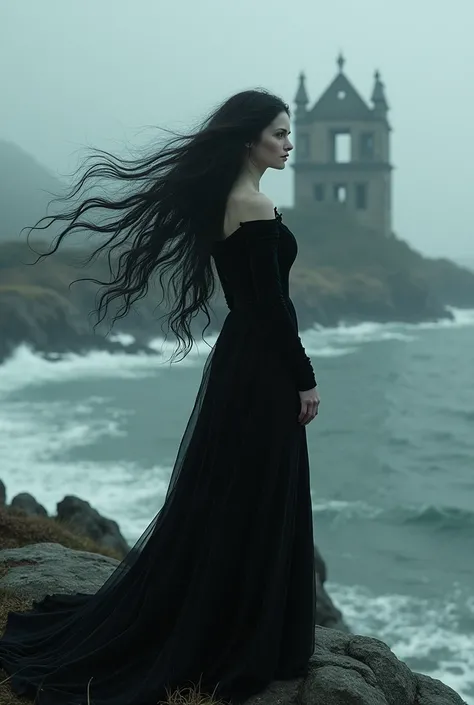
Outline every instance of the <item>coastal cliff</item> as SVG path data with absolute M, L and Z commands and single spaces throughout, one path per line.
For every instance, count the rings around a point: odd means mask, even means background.
M 291 291 L 302 331 L 316 324 L 325 326 L 366 321 L 386 322 L 397 321 L 414 323 L 453 317 L 448 307 L 474 308 L 474 273 L 446 259 L 431 259 L 424 257 L 395 235 L 385 238 L 354 224 L 349 218 L 331 213 L 298 212 L 283 208 L 283 221 L 296 234 L 300 252 L 291 274 Z M 65 191 L 63 185 L 29 155 L 15 145 L 0 141 L 0 321 L 2 333 L 0 344 L 0 361 L 5 359 L 23 342 L 40 352 L 84 351 L 95 348 L 108 349 L 122 348 L 120 344 L 107 336 L 110 317 L 94 330 L 95 317 L 90 314 L 95 310 L 99 286 L 91 282 L 79 282 L 70 287 L 71 282 L 83 277 L 109 282 L 110 275 L 106 256 L 85 267 L 79 266 L 92 251 L 94 242 L 83 235 L 67 241 L 53 256 L 32 265 L 38 256 L 28 246 L 26 233 L 20 228 L 32 225 L 47 212 L 47 205 L 54 195 Z M 148 350 L 147 342 L 162 335 L 160 315 L 157 305 L 162 293 L 151 285 L 149 294 L 132 309 L 128 316 L 116 323 L 113 332 L 130 333 L 137 342 L 126 351 Z M 218 293 L 212 303 L 213 316 L 208 332 L 218 332 L 227 312 L 222 294 Z M 29 244 L 38 252 L 47 252 L 54 232 L 34 231 Z M 196 334 L 200 334 L 206 322 L 202 315 L 195 320 Z

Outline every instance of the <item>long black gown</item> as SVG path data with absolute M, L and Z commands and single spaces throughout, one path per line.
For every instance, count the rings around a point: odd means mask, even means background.
M 202 691 L 236 704 L 274 681 L 305 675 L 314 648 L 315 618 L 314 550 L 306 428 L 296 421 L 300 407 L 298 391 L 315 387 L 313 369 L 299 338 L 295 310 L 289 297 L 288 276 L 298 250 L 295 238 L 276 211 L 275 219 L 247 221 L 225 240 L 215 243 L 214 259 L 230 310 L 206 363 L 194 408 L 179 448 L 164 505 L 125 558 L 95 595 L 48 595 L 25 613 L 11 612 L 0 645 L 0 664 L 10 675 L 13 689 L 42 705 L 86 705 L 88 685 L 91 705 L 155 705 L 174 689 L 199 684 Z

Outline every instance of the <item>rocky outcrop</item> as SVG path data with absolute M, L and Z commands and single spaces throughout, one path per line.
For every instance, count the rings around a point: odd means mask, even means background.
M 19 548 L 0 551 L 0 575 L 4 572 L 0 580 L 0 587 L 11 592 L 20 597 L 38 601 L 44 598 L 47 594 L 60 593 L 95 593 L 105 581 L 120 561 L 98 554 L 68 549 L 56 543 L 40 543 Z M 6 572 L 1 570 L 7 568 Z
M 12 498 L 10 505 L 6 504 L 6 491 L 5 486 L 0 479 L 0 507 L 13 510 L 26 517 L 37 517 L 48 518 L 57 525 L 64 528 L 78 537 L 85 537 L 91 541 L 109 555 L 113 555 L 124 558 L 131 548 L 123 536 L 116 521 L 103 516 L 86 501 L 71 495 L 66 496 L 56 505 L 57 515 L 49 517 L 46 509 L 29 493 L 20 493 Z
M 39 503 L 36 500 L 31 494 L 25 492 L 17 495 L 12 499 L 11 507 L 22 511 L 26 516 L 40 516 L 47 517 L 49 512 Z
M 335 630 L 317 627 L 316 632 L 316 649 L 311 661 L 310 675 L 303 684 L 300 695 L 301 702 L 314 704 L 335 705 L 467 705 L 463 699 L 453 690 L 436 679 L 411 671 L 408 666 L 397 658 L 386 644 L 379 640 L 369 637 L 345 634 Z M 295 705 L 298 700 L 288 701 Z
M 124 556 L 128 553 L 130 547 L 122 535 L 116 521 L 104 517 L 86 501 L 74 496 L 66 496 L 62 501 L 57 504 L 57 520 L 64 523 L 70 530 L 77 534 L 86 536 L 90 538 L 102 547 L 110 549 Z
M 316 649 L 310 661 L 308 675 L 304 678 L 288 681 L 277 681 L 261 693 L 247 700 L 245 705 L 454 705 L 467 705 L 454 691 L 437 680 L 411 671 L 406 664 L 398 660 L 389 647 L 377 639 L 344 633 L 338 630 L 316 627 Z M 59 545 L 46 543 L 27 546 L 23 548 L 0 551 L 0 587 L 17 595 L 37 601 L 52 593 L 95 593 L 119 563 L 113 559 L 82 551 L 74 551 Z
M 94 333 L 93 324 L 89 318 L 90 311 L 94 308 L 92 292 L 88 290 L 88 296 L 72 296 L 64 291 L 65 285 L 61 278 L 64 273 L 52 266 L 49 285 L 27 285 L 22 282 L 12 283 L 6 279 L 20 279 L 17 267 L 9 272 L 0 269 L 0 325 L 2 332 L 0 343 L 0 363 L 8 358 L 20 344 L 25 343 L 35 351 L 46 355 L 71 352 L 84 354 L 91 350 L 101 350 L 134 354 L 156 355 L 155 351 L 149 348 L 146 343 L 152 336 L 152 322 L 148 320 L 149 333 L 145 334 L 146 324 L 142 334 L 136 325 L 133 332 L 143 339 L 126 346 L 107 336 L 108 330 L 103 327 Z M 71 276 L 69 283 L 79 275 Z
M 357 268 L 351 272 L 342 272 L 333 266 L 321 266 L 311 269 L 299 262 L 292 277 L 292 292 L 298 314 L 300 328 L 305 329 L 317 323 L 322 326 L 335 326 L 340 323 L 353 324 L 368 321 L 383 323 L 388 322 L 416 323 L 424 321 L 434 321 L 453 318 L 452 314 L 441 299 L 433 294 L 425 283 L 421 282 L 417 276 L 407 271 L 393 272 L 369 271 L 364 267 Z M 472 299 L 474 304 L 474 275 L 472 281 Z
M 300 211 L 284 208 L 283 219 L 297 235 L 299 252 L 292 274 L 292 289 L 302 327 L 306 327 L 308 319 L 323 325 L 334 325 L 340 322 L 356 323 L 364 321 L 413 323 L 453 318 L 448 306 L 464 308 L 474 307 L 474 272 L 445 259 L 432 259 L 422 255 L 397 236 L 386 237 L 354 223 L 349 216 L 339 213 L 337 217 L 314 210 Z
M 321 626 L 338 630 L 347 633 L 351 631 L 344 621 L 342 613 L 334 604 L 325 588 L 325 584 L 327 577 L 327 572 L 326 565 L 317 547 L 315 547 L 315 567 L 316 589 L 317 600 L 316 607 L 316 624 Z

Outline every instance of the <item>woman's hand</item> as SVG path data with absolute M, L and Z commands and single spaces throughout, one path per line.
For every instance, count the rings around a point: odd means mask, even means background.
M 313 389 L 299 392 L 301 403 L 301 410 L 297 421 L 303 425 L 309 424 L 315 417 L 317 415 L 320 402 L 316 386 Z

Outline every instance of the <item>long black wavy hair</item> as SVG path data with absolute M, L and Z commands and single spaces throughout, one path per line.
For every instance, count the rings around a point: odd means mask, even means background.
M 89 263 L 109 246 L 108 261 L 110 273 L 114 278 L 108 282 L 87 278 L 74 281 L 90 281 L 107 287 L 101 295 L 96 312 L 99 316 L 94 328 L 106 317 L 109 304 L 116 299 L 123 300 L 111 323 L 126 316 L 132 305 L 147 294 L 151 275 L 158 273 L 163 296 L 171 305 L 165 320 L 179 343 L 171 359 L 181 352 L 183 359 L 193 347 L 192 319 L 202 310 L 208 320 L 202 334 L 210 324 L 209 301 L 215 292 L 216 282 L 211 256 L 214 240 L 222 238 L 223 223 L 228 196 L 241 170 L 248 150 L 247 143 L 258 141 L 263 130 L 284 110 L 289 116 L 289 106 L 278 97 L 262 89 L 244 91 L 232 96 L 211 113 L 194 133 L 180 134 L 166 130 L 173 137 L 153 155 L 133 160 L 120 158 L 97 148 L 79 168 L 80 173 L 89 160 L 93 161 L 67 194 L 54 200 L 67 201 L 76 197 L 91 181 L 109 179 L 128 188 L 127 193 L 113 197 L 91 196 L 65 212 L 44 216 L 29 231 L 46 229 L 54 223 L 62 226 L 49 252 L 43 253 L 33 264 L 57 251 L 62 240 L 73 231 L 87 230 L 109 236 L 84 263 Z M 115 249 L 121 252 L 115 261 L 119 269 L 114 276 L 111 255 Z M 109 217 L 90 220 L 90 213 L 96 209 Z

